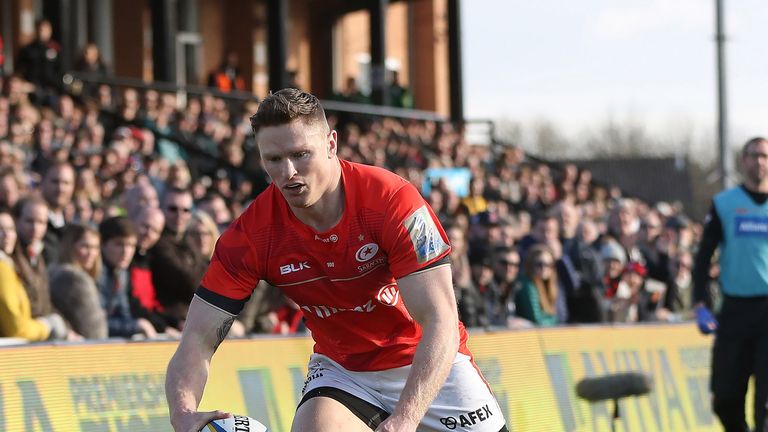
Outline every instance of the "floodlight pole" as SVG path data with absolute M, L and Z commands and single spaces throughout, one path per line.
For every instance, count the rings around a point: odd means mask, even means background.
M 729 174 L 730 164 L 730 155 L 728 143 L 727 116 L 726 82 L 725 59 L 725 40 L 724 29 L 723 0 L 715 0 L 716 4 L 716 41 L 717 63 L 717 81 L 718 103 L 718 135 L 719 163 L 720 185 L 723 189 L 730 186 L 730 178 Z

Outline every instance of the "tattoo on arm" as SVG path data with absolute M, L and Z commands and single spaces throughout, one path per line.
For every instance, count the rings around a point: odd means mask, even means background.
M 223 322 L 221 326 L 217 330 L 217 341 L 214 347 L 214 351 L 216 351 L 222 342 L 223 342 L 235 320 L 235 317 L 230 317 Z

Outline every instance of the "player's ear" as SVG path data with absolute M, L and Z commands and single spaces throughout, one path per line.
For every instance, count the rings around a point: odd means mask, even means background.
M 328 135 L 327 140 L 328 158 L 330 159 L 336 156 L 338 149 L 338 143 L 337 134 L 335 130 L 331 130 Z

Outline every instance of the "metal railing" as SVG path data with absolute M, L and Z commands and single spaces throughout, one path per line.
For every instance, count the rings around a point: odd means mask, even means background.
M 241 91 L 222 92 L 216 88 L 198 85 L 180 85 L 175 83 L 156 81 L 148 82 L 141 79 L 120 77 L 106 77 L 102 75 L 77 72 L 68 72 L 63 77 L 64 87 L 71 88 L 80 84 L 105 84 L 115 87 L 133 88 L 141 90 L 155 90 L 159 92 L 174 93 L 180 96 L 179 104 L 185 103 L 187 95 L 203 96 L 207 94 L 233 102 L 259 101 L 258 97 L 252 93 Z M 447 117 L 434 112 L 393 107 L 364 104 L 331 100 L 322 100 L 321 103 L 326 111 L 344 113 L 358 114 L 370 116 L 442 122 L 450 121 Z

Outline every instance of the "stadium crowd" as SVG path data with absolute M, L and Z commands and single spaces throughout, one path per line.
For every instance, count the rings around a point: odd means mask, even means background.
M 249 118 L 256 110 L 256 101 L 236 105 L 209 94 L 180 100 L 175 94 L 105 85 L 86 85 L 66 91 L 49 78 L 51 64 L 25 68 L 21 62 L 18 74 L 2 78 L 0 105 L 0 337 L 20 337 L 31 341 L 97 339 L 109 337 L 148 338 L 179 336 L 188 306 L 209 261 L 218 235 L 269 182 L 260 165 Z M 453 278 L 460 316 L 466 326 L 519 328 L 584 323 L 625 323 L 691 320 L 692 258 L 702 227 L 688 220 L 679 206 L 662 202 L 651 205 L 594 181 L 590 172 L 570 163 L 560 166 L 532 161 L 519 146 L 470 146 L 451 123 L 331 113 L 328 122 L 341 133 L 339 158 L 384 167 L 411 181 L 423 193 L 443 223 L 452 245 Z M 229 334 L 236 337 L 254 333 L 294 333 L 303 331 L 302 312 L 274 287 L 261 283 Z M 465 168 L 472 176 L 464 197 L 447 178 L 425 178 L 428 168 Z M 83 71 L 104 69 L 91 45 L 83 59 Z

